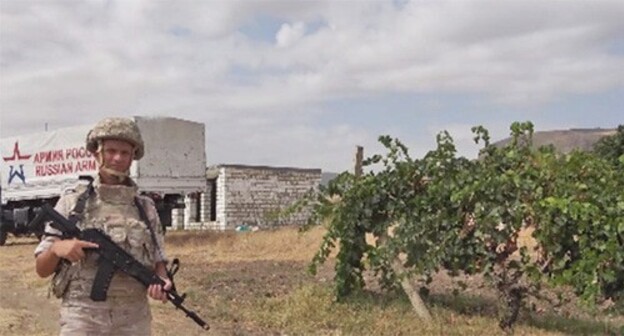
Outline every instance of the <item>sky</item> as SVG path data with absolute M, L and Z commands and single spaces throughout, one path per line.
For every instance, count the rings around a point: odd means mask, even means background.
M 170 116 L 205 123 L 207 164 L 241 164 L 315 168 L 336 172 L 353 169 L 356 145 L 364 146 L 365 156 L 384 152 L 376 138 L 385 134 L 400 139 L 418 158 L 435 147 L 435 135 L 446 129 L 455 140 L 460 155 L 475 157 L 479 147 L 472 142 L 471 126 L 484 125 L 495 140 L 505 138 L 513 121 L 532 121 L 537 130 L 580 128 L 612 128 L 624 123 L 624 1 L 527 1 L 356 1 L 153 1 L 102 1 L 0 0 L 0 137 L 7 137 L 78 125 L 93 124 L 108 116 Z

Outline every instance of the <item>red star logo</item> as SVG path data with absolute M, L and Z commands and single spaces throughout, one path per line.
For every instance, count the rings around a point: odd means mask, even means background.
M 14 146 L 13 155 L 10 157 L 4 157 L 2 158 L 6 161 L 25 160 L 29 159 L 32 155 L 21 155 L 20 152 L 18 142 L 16 141 Z

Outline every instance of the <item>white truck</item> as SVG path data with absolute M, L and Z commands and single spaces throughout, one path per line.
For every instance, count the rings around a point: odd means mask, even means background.
M 96 175 L 98 167 L 95 159 L 85 148 L 86 135 L 93 125 L 77 126 L 50 131 L 0 139 L 0 187 L 1 210 L 0 215 L 0 245 L 4 245 L 8 233 L 15 235 L 35 234 L 40 237 L 43 229 L 30 227 L 29 224 L 44 202 L 54 205 L 64 190 L 76 186 L 80 178 Z M 170 117 L 133 117 L 141 132 L 146 148 L 144 157 L 139 161 L 134 161 L 130 169 L 130 175 L 137 182 L 140 192 L 150 196 L 155 200 L 163 226 L 171 226 L 171 209 L 184 207 L 183 197 L 205 191 L 207 186 L 206 173 L 205 132 L 204 124 Z

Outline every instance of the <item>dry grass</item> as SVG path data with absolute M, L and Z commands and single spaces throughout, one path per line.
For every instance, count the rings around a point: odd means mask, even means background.
M 35 317 L 32 313 L 25 309 L 14 309 L 0 308 L 0 335 L 47 335 L 48 333 L 38 324 L 34 321 Z
M 199 302 L 212 302 L 207 314 L 223 328 L 218 332 L 230 334 L 347 335 L 489 335 L 502 334 L 498 329 L 493 302 L 474 297 L 446 295 L 443 283 L 441 291 L 429 299 L 435 319 L 432 324 L 424 324 L 416 318 L 407 299 L 401 296 L 383 297 L 373 293 L 367 293 L 344 304 L 333 303 L 331 261 L 316 278 L 305 276 L 306 265 L 317 249 L 324 232 L 320 227 L 302 236 L 293 227 L 282 230 L 252 233 L 178 233 L 168 237 L 170 251 L 182 256 L 195 264 L 205 262 L 210 274 L 199 276 L 195 275 L 188 285 L 196 287 L 192 297 Z M 516 335 L 566 335 L 617 334 L 610 324 L 597 320 L 580 320 L 544 315 L 533 316 L 526 313 L 516 328 Z
M 433 322 L 426 324 L 417 319 L 404 295 L 384 295 L 374 292 L 366 292 L 343 303 L 334 303 L 332 293 L 333 261 L 322 267 L 316 278 L 306 273 L 307 265 L 318 247 L 324 232 L 320 227 L 302 235 L 294 227 L 274 231 L 237 233 L 191 232 L 170 232 L 166 236 L 168 255 L 182 259 L 182 267 L 177 279 L 178 290 L 188 293 L 186 305 L 212 324 L 212 335 L 477 335 L 500 335 L 492 303 L 486 296 L 473 292 L 467 292 L 460 296 L 451 296 L 445 279 L 441 278 L 427 301 L 434 317 Z M 55 335 L 59 331 L 41 321 L 56 321 L 58 312 L 56 299 L 45 299 L 47 281 L 36 278 L 32 253 L 35 246 L 33 241 L 24 241 L 0 248 L 0 274 L 8 288 L 20 293 L 20 300 L 29 300 L 40 309 L 32 310 L 10 305 L 5 296 L 0 295 L 0 330 L 11 330 L 10 334 L 25 334 Z M 620 334 L 614 327 L 601 319 L 578 320 L 574 318 L 524 313 L 516 328 L 516 335 L 591 335 Z M 197 326 L 169 304 L 153 303 L 154 335 L 204 335 Z
M 204 232 L 200 231 L 186 232 L 172 232 L 167 234 L 167 248 L 171 256 L 190 258 L 195 261 L 216 262 L 229 262 L 263 260 L 290 261 L 307 261 L 311 260 L 318 247 L 324 231 L 319 227 L 305 233 L 300 233 L 295 227 L 287 227 L 278 230 L 251 232 Z

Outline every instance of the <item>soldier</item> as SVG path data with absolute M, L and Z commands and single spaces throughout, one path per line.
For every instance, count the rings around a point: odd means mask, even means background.
M 144 155 L 144 144 L 137 126 L 132 120 L 123 118 L 108 118 L 99 122 L 87 135 L 86 147 L 95 157 L 99 165 L 98 175 L 88 186 L 82 185 L 63 194 L 54 209 L 66 216 L 76 212 L 81 219 L 78 225 L 81 229 L 98 228 L 108 234 L 112 240 L 146 266 L 152 268 L 165 282 L 164 289 L 159 285 L 151 285 L 147 289 L 135 279 L 119 271 L 113 276 L 106 300 L 101 302 L 91 301 L 90 294 L 97 269 L 97 254 L 88 248 L 98 248 L 94 243 L 75 239 L 59 240 L 60 232 L 47 224 L 45 232 L 45 237 L 35 250 L 37 275 L 47 277 L 54 273 L 51 289 L 55 296 L 62 298 L 60 313 L 61 335 L 151 335 L 151 316 L 147 296 L 157 300 L 167 301 L 165 290 L 171 289 L 171 281 L 167 278 L 166 267 L 167 260 L 164 249 L 162 230 L 157 212 L 151 199 L 138 194 L 136 185 L 129 176 L 129 169 L 133 160 L 138 160 Z

